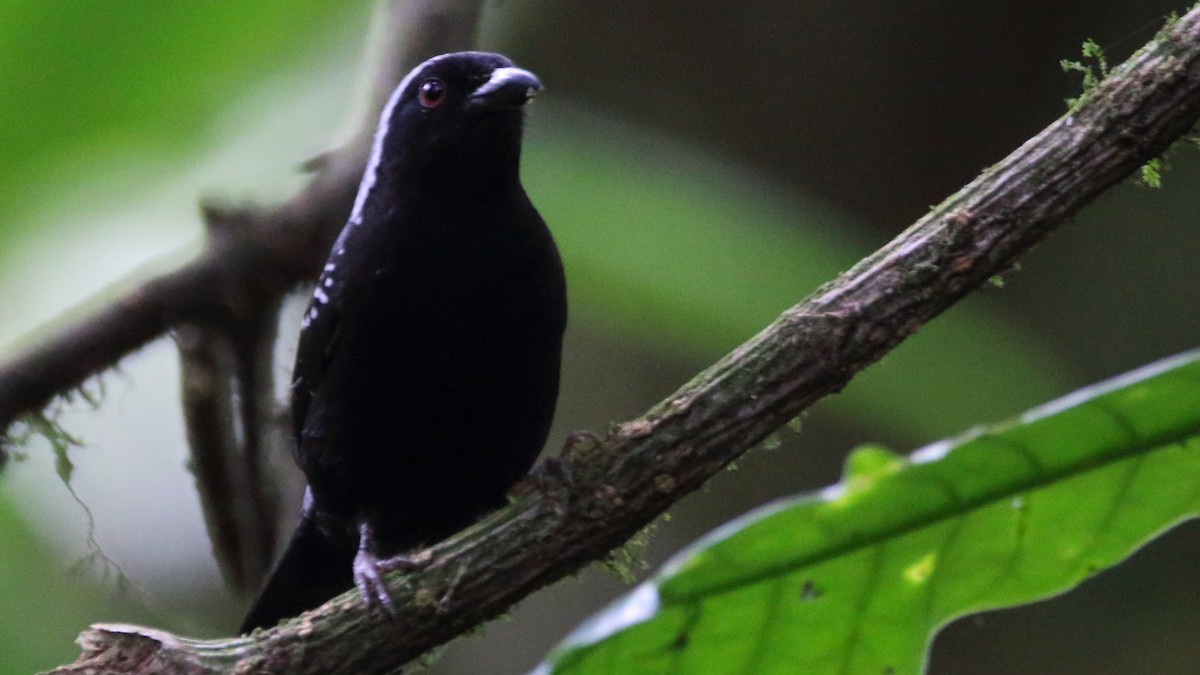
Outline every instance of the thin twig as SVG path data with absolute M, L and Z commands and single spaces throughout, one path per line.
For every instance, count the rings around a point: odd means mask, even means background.
M 232 587 L 242 590 L 249 586 L 248 538 L 240 535 L 245 530 L 239 519 L 247 515 L 239 472 L 238 440 L 234 430 L 233 392 L 229 375 L 229 345 L 220 345 L 221 336 L 198 327 L 186 326 L 177 330 L 175 338 L 181 361 L 181 384 L 184 419 L 192 454 L 189 466 L 195 479 L 208 532 L 219 567 Z
M 262 316 L 261 326 L 248 330 L 247 338 L 232 338 L 195 326 L 185 326 L 174 332 L 181 359 L 181 396 L 191 458 L 190 463 L 216 559 L 230 586 L 241 592 L 254 592 L 272 563 L 277 515 L 274 492 L 261 471 L 262 454 L 271 443 L 274 427 L 269 417 L 274 408 L 269 359 L 264 363 L 262 352 L 270 349 L 272 342 L 261 339 L 274 333 L 274 313 Z
M 276 404 L 274 385 L 274 349 L 281 306 L 281 302 L 266 309 L 244 328 L 233 335 L 232 376 L 238 385 L 238 413 L 241 431 L 241 451 L 239 459 L 241 494 L 233 495 L 235 518 L 241 525 L 244 551 L 241 564 L 245 584 L 234 589 L 256 592 L 270 569 L 274 557 L 276 526 L 279 507 L 276 490 L 263 469 L 267 451 L 277 447 L 280 428 L 274 423 Z

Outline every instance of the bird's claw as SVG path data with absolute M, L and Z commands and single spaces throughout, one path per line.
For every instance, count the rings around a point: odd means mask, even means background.
M 380 561 L 377 556 L 361 547 L 354 559 L 353 568 L 354 582 L 365 603 L 369 606 L 377 604 L 382 607 L 387 614 L 392 617 L 396 616 L 395 608 L 382 578 Z
M 430 561 L 429 556 L 425 555 L 418 556 L 396 555 L 385 559 L 377 561 L 376 565 L 378 570 L 385 573 L 395 571 L 413 571 L 422 569 L 428 565 Z

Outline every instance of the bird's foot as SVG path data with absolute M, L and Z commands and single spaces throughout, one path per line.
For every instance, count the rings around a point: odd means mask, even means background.
M 382 578 L 382 570 L 379 558 L 362 546 L 356 555 L 353 564 L 353 573 L 355 585 L 364 601 L 368 606 L 376 604 L 380 605 L 388 615 L 394 617 L 396 613 L 393 603 Z
M 411 571 L 425 567 L 429 562 L 428 556 L 424 555 L 413 557 L 398 555 L 381 560 L 373 551 L 374 545 L 374 530 L 370 523 L 363 521 L 359 523 L 359 548 L 353 563 L 353 574 L 355 585 L 364 601 L 369 606 L 377 604 L 382 607 L 389 616 L 395 617 L 396 613 L 394 605 L 383 579 L 384 574 L 394 571 Z
M 377 566 L 381 572 L 404 571 L 413 571 L 422 569 L 428 565 L 430 561 L 430 556 L 425 553 L 416 556 L 402 555 L 397 555 L 378 561 Z

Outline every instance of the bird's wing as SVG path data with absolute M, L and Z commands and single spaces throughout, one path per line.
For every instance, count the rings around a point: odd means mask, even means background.
M 353 298 L 348 296 L 356 286 L 343 278 L 354 266 L 345 264 L 345 244 L 351 233 L 351 226 L 347 226 L 339 236 L 318 280 L 303 317 L 297 349 L 291 389 L 291 406 L 293 428 L 298 441 L 302 441 L 302 432 L 309 421 L 309 416 L 320 411 L 309 410 L 315 392 L 324 380 L 331 355 L 335 353 L 343 318 L 351 308 Z

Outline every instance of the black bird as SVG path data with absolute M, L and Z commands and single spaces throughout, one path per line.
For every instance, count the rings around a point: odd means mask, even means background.
M 504 503 L 507 490 L 528 472 L 546 439 L 558 394 L 562 337 L 566 322 L 566 291 L 561 262 L 551 234 L 523 190 L 518 173 L 525 103 L 543 87 L 537 77 L 496 53 L 466 52 L 437 56 L 418 66 L 401 82 L 384 108 L 352 214 L 334 245 L 303 318 L 291 391 L 296 460 L 309 481 L 301 521 L 284 555 L 241 627 L 243 633 L 317 606 L 356 584 L 366 601 L 390 605 L 377 561 L 444 538 Z

